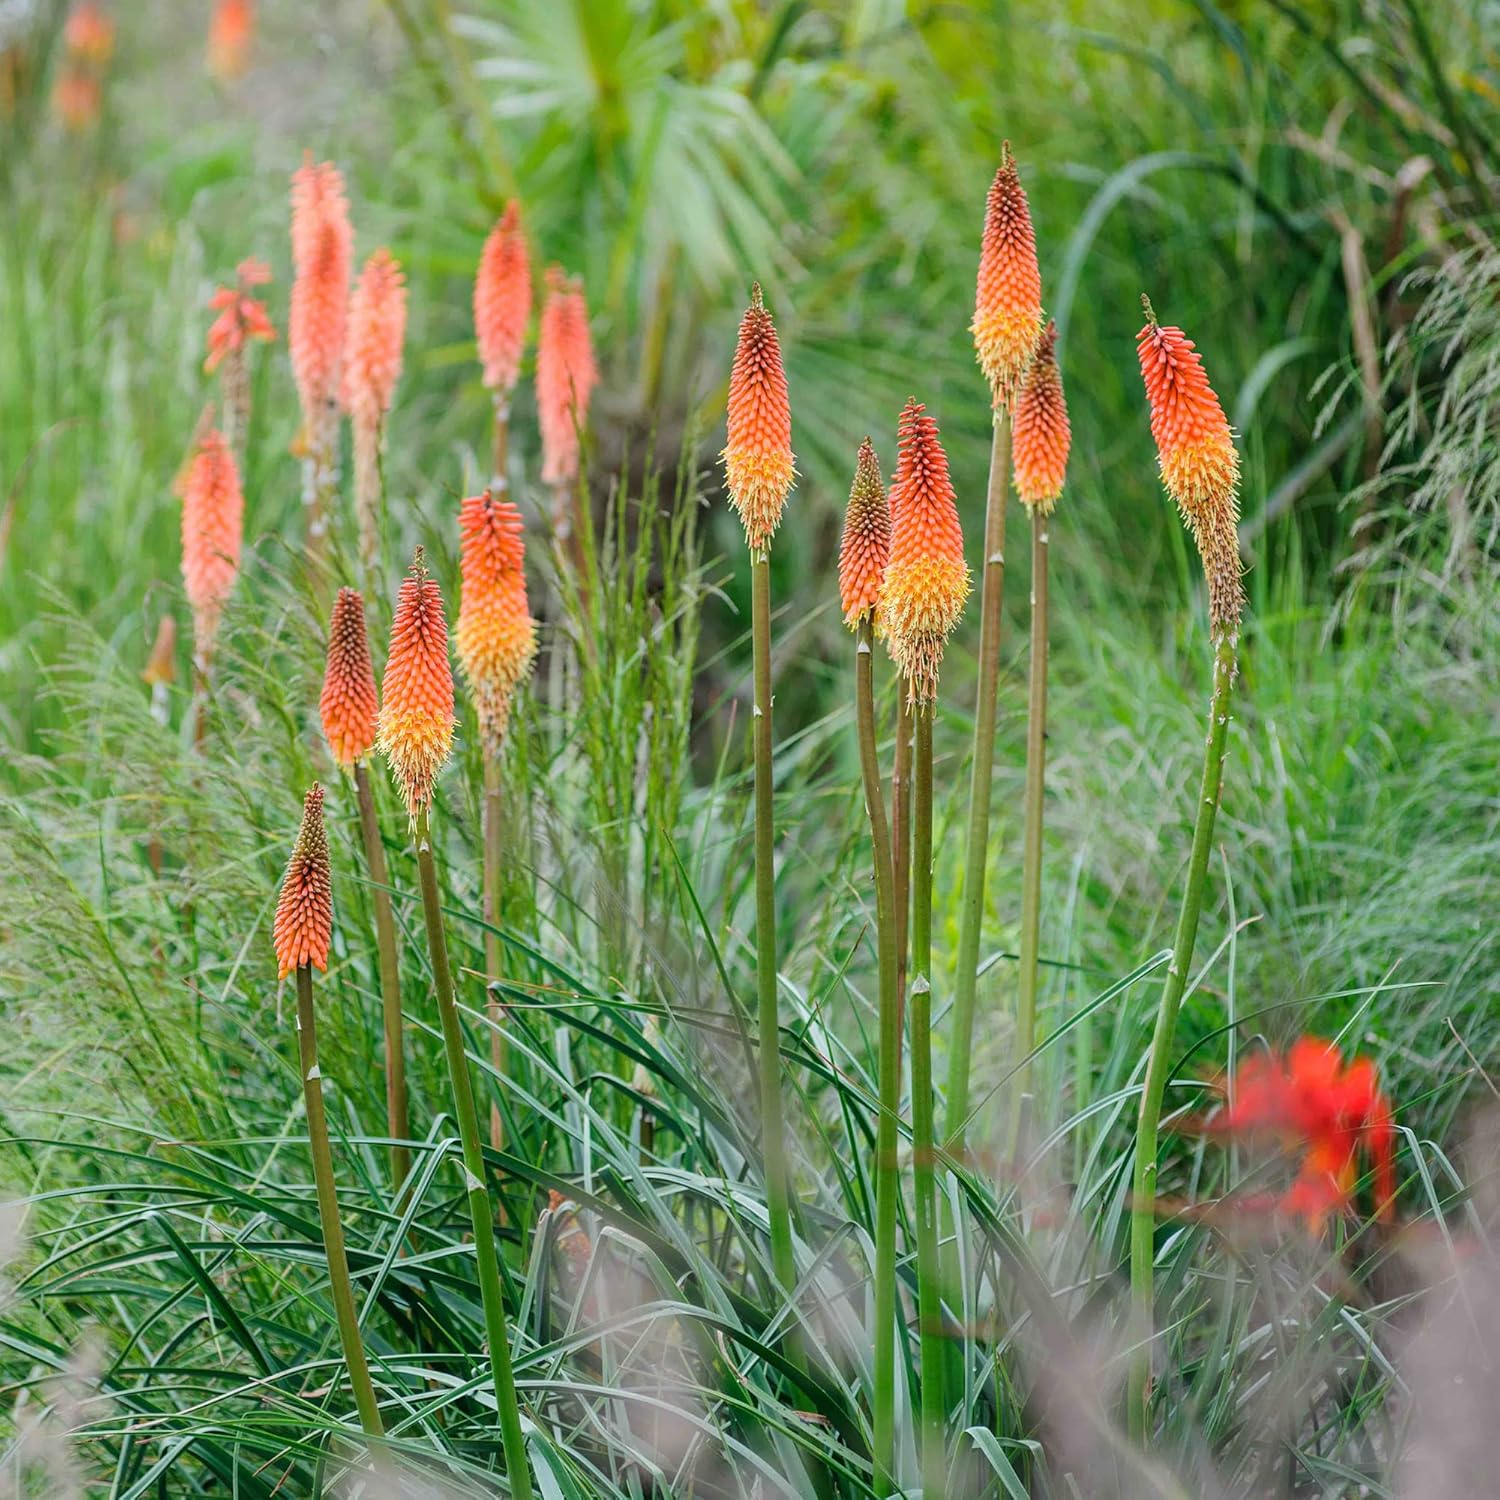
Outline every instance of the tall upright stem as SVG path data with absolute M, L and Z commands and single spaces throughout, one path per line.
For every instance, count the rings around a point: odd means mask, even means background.
M 936 1153 L 931 1036 L 931 934 L 933 798 L 932 747 L 934 704 L 916 709 L 913 830 L 912 975 L 911 989 L 912 1123 L 921 1367 L 921 1435 L 923 1494 L 937 1496 L 946 1495 L 944 1361 L 936 1184 Z
M 362 839 L 372 887 L 383 1016 L 388 1134 L 392 1137 L 391 1162 L 393 1188 L 398 1190 L 406 1178 L 410 1162 L 407 1143 L 411 1138 L 408 1109 L 398 957 L 385 851 L 376 815 L 372 785 L 366 762 L 355 761 L 354 776 Z
M 483 917 L 486 925 L 485 938 L 486 979 L 491 985 L 501 978 L 501 945 L 499 936 L 502 840 L 502 806 L 499 754 L 486 752 L 484 767 L 483 847 Z M 491 1024 L 491 1061 L 497 1077 L 504 1078 L 507 1064 L 508 1040 L 504 1030 L 504 1008 L 492 990 L 487 990 L 487 1008 Z M 501 1110 L 497 1099 L 491 1106 L 490 1135 L 492 1147 L 498 1152 L 505 1142 Z
M 773 1270 L 784 1292 L 791 1296 L 797 1281 L 791 1221 L 789 1175 L 786 1155 L 780 1081 L 779 1027 L 774 858 L 769 560 L 763 553 L 752 558 L 753 733 L 757 984 L 758 1006 L 758 1058 L 765 1180 Z
M 896 1233 L 900 1187 L 897 1153 L 901 1078 L 901 1036 L 896 989 L 896 922 L 892 849 L 877 748 L 873 682 L 873 623 L 868 614 L 859 626 L 856 650 L 856 721 L 865 804 L 870 825 L 874 871 L 878 962 L 879 1096 L 876 1161 L 877 1177 L 875 1250 L 874 1461 L 877 1496 L 891 1493 L 895 1481 Z
M 891 787 L 892 859 L 894 870 L 895 929 L 897 961 L 896 976 L 896 1031 L 899 1039 L 904 1027 L 903 1014 L 908 966 L 909 942 L 911 847 L 911 779 L 913 742 L 912 719 L 907 705 L 908 689 L 904 677 L 897 673 L 896 733 Z
M 316 1036 L 311 967 L 306 963 L 296 969 L 299 1048 L 305 1105 L 320 1220 L 325 1249 L 330 1289 L 350 1382 L 362 1428 L 369 1437 L 378 1441 L 385 1434 L 363 1346 L 350 1279 L 339 1209 L 321 1085 Z
M 965 864 L 956 973 L 952 1047 L 945 1126 L 950 1150 L 962 1152 L 968 1122 L 972 1040 L 974 1028 L 978 959 L 984 904 L 1000 653 L 1004 572 L 1004 534 L 1010 463 L 1010 421 L 1004 410 L 995 411 L 986 508 L 978 677 Z
M 492 467 L 491 489 L 498 494 L 508 489 L 508 445 L 510 406 L 508 398 L 496 391 L 493 404 L 492 449 Z
M 532 1500 L 533 1492 L 513 1375 L 496 1246 L 477 1116 L 449 964 L 427 810 L 418 815 L 415 832 L 425 921 L 445 1050 L 452 1084 L 475 1247 L 476 1264 L 508 1480 L 515 1500 Z
M 1131 1218 L 1131 1280 L 1138 1348 L 1129 1377 L 1126 1406 L 1130 1436 L 1138 1442 L 1145 1441 L 1151 1381 L 1151 1347 L 1154 1321 L 1153 1292 L 1158 1126 L 1178 1013 L 1191 966 L 1218 807 L 1229 718 L 1229 703 L 1236 666 L 1234 642 L 1225 636 L 1217 644 L 1205 756 L 1186 885 L 1169 966 L 1154 1029 L 1138 1116 Z

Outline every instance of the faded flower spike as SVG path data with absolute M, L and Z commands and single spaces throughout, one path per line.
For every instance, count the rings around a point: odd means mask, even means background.
M 518 202 L 510 200 L 484 243 L 473 292 L 473 315 L 484 384 L 501 399 L 507 399 L 517 383 L 532 304 L 532 276 Z
M 346 587 L 339 589 L 331 616 L 325 675 L 319 706 L 324 732 L 335 761 L 346 770 L 370 753 L 376 740 L 378 705 L 362 597 L 358 590 Z
M 1016 399 L 1013 418 L 1013 463 L 1017 496 L 1025 505 L 1038 507 L 1043 515 L 1051 512 L 1063 489 L 1070 446 L 1070 425 L 1056 353 L 1057 331 L 1055 322 L 1049 321 Z
M 292 365 L 302 407 L 305 427 L 310 438 L 326 426 L 338 394 L 344 352 L 352 261 L 352 230 L 341 174 L 332 163 L 314 164 L 308 152 L 303 166 L 294 173 L 292 192 L 292 240 L 295 271 L 288 333 Z
M 350 301 L 347 356 L 343 376 L 343 403 L 357 425 L 377 426 L 390 409 L 401 370 L 406 321 L 406 291 L 402 269 L 387 248 L 377 249 L 366 261 Z
M 208 353 L 204 366 L 205 373 L 213 373 L 226 356 L 241 352 L 248 340 L 272 341 L 277 337 L 263 301 L 250 295 L 251 289 L 271 281 L 271 270 L 265 262 L 255 258 L 246 258 L 236 268 L 236 287 L 218 286 L 208 306 L 218 314 L 207 335 Z
M 377 739 L 413 819 L 431 803 L 435 781 L 450 752 L 454 727 L 454 687 L 448 655 L 448 637 L 442 597 L 437 582 L 428 576 L 420 546 L 400 590 L 392 628 L 390 649 L 383 680 Z
M 845 624 L 853 630 L 876 609 L 891 547 L 891 519 L 877 457 L 867 436 L 860 445 L 843 529 L 839 561 L 840 601 Z
M 559 266 L 549 266 L 546 275 L 547 297 L 540 320 L 536 389 L 543 450 L 542 482 L 556 487 L 573 483 L 579 472 L 579 434 L 586 428 L 592 392 L 598 378 L 581 279 L 567 277 Z
M 1239 460 L 1229 423 L 1207 379 L 1194 344 L 1178 327 L 1159 325 L 1148 299 L 1142 297 L 1148 321 L 1137 337 L 1139 361 L 1149 404 L 1151 431 L 1157 447 L 1162 480 L 1194 537 L 1208 580 L 1211 628 L 1216 639 L 1237 635 L 1244 605 L 1237 535 Z
M 909 401 L 900 419 L 898 463 L 891 487 L 892 541 L 879 607 L 894 659 L 908 681 L 912 706 L 930 705 L 936 701 L 939 670 L 947 638 L 961 616 L 969 588 L 969 575 L 963 552 L 963 539 L 947 462 L 935 421 L 915 399 Z
M 212 654 L 222 613 L 237 577 L 242 544 L 244 502 L 234 457 L 222 434 L 210 425 L 202 432 L 182 484 L 182 569 L 187 597 L 194 614 L 196 656 L 200 665 L 206 664 Z
M 512 694 L 530 673 L 536 649 L 536 625 L 529 609 L 524 569 L 524 526 L 516 505 L 487 491 L 463 501 L 460 513 L 461 549 L 461 603 L 454 637 L 460 664 L 473 694 L 485 749 L 492 756 L 498 754 L 507 728 Z
M 971 327 L 979 362 L 990 385 L 995 409 L 1008 409 L 1037 346 L 1042 327 L 1041 283 L 1029 206 L 1008 141 L 1002 145 L 1002 160 L 988 194 L 978 275 L 975 314 Z
M 273 940 L 281 979 L 306 964 L 326 971 L 331 932 L 332 914 L 330 863 L 323 813 L 324 792 L 320 784 L 314 783 L 306 793 L 300 833 L 287 867 L 273 923 Z
M 791 424 L 788 391 L 777 334 L 757 282 L 740 326 L 728 392 L 727 443 L 722 455 L 730 498 L 743 524 L 752 557 L 766 554 L 796 475 L 791 444 Z

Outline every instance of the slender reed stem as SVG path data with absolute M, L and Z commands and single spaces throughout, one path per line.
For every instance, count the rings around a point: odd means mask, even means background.
M 325 1247 L 329 1284 L 347 1368 L 362 1428 L 371 1439 L 383 1438 L 384 1429 L 362 1341 L 350 1278 L 337 1198 L 318 1062 L 311 965 L 303 964 L 296 969 L 299 1048 L 306 1112 L 320 1220 Z
M 1127 1395 L 1128 1428 L 1132 1439 L 1145 1441 L 1151 1380 L 1151 1346 L 1154 1319 L 1153 1294 L 1158 1127 L 1176 1023 L 1193 956 L 1221 787 L 1231 692 L 1236 666 L 1234 642 L 1226 636 L 1217 644 L 1204 765 L 1185 891 L 1151 1045 L 1137 1124 L 1131 1224 L 1131 1279 L 1138 1349 L 1130 1374 Z
M 1037 505 L 1030 508 L 1032 579 L 1029 681 L 1023 855 L 1017 1054 L 1024 1060 L 1035 1046 L 1038 976 L 1044 785 L 1045 779 L 1048 642 L 1048 518 Z M 1022 1061 L 1016 1084 L 1018 1115 L 1030 1090 L 1029 1066 Z
M 946 1126 L 949 1149 L 961 1153 L 968 1124 L 971 1051 L 975 1016 L 978 957 L 984 907 L 1002 619 L 1005 520 L 1010 470 L 1010 421 L 1005 411 L 995 412 L 986 509 L 978 678 L 965 865 L 958 950 Z
M 856 650 L 856 720 L 865 803 L 870 824 L 874 867 L 879 985 L 879 1116 L 877 1124 L 877 1193 L 875 1249 L 874 1463 L 877 1495 L 887 1495 L 894 1489 L 896 1316 L 896 1234 L 900 1188 L 897 1153 L 901 1079 L 901 1036 L 896 993 L 896 918 L 891 842 L 877 748 L 873 682 L 873 621 L 867 616 L 859 626 Z
M 532 1500 L 533 1492 L 513 1375 L 492 1218 L 477 1115 L 449 963 L 426 809 L 418 815 L 415 832 L 425 921 L 445 1050 L 452 1084 L 475 1247 L 476 1268 L 484 1314 L 507 1475 L 515 1500 Z
M 372 885 L 384 1029 L 388 1134 L 392 1137 L 391 1162 L 393 1188 L 399 1190 L 407 1175 L 411 1159 L 405 1142 L 411 1139 L 405 1066 L 398 955 L 385 852 L 377 818 L 368 766 L 363 760 L 355 762 L 354 777 L 363 845 Z
M 496 392 L 494 397 L 493 408 L 491 479 L 491 487 L 497 494 L 502 493 L 508 488 L 508 462 L 510 406 L 507 398 Z
M 381 525 L 383 470 L 381 455 L 383 443 L 383 423 L 356 421 L 353 425 L 354 494 L 359 541 L 359 556 L 370 597 L 381 598 Z
M 484 766 L 483 851 L 483 916 L 486 924 L 485 941 L 486 978 L 491 984 L 501 977 L 501 945 L 499 936 L 502 839 L 501 776 L 498 756 L 487 754 Z M 508 1040 L 502 1025 L 505 1019 L 503 1007 L 493 992 L 489 990 L 487 1005 L 491 1024 L 491 1061 L 498 1078 L 504 1078 L 507 1066 Z M 499 1103 L 494 1101 L 490 1113 L 490 1138 L 492 1147 L 498 1152 L 504 1145 L 503 1121 Z
M 904 676 L 897 676 L 896 734 L 891 789 L 892 858 L 894 874 L 895 929 L 897 962 L 896 975 L 896 1031 L 899 1038 L 902 1033 L 909 950 L 908 933 L 910 910 L 912 722 L 907 705 L 908 688 Z
M 932 736 L 935 707 L 929 704 L 916 710 L 914 775 L 911 1025 L 912 1081 L 912 1123 L 921 1367 L 921 1446 L 924 1495 L 946 1495 L 944 1360 L 936 1184 L 936 1152 L 931 1037 L 931 910 L 932 888 Z

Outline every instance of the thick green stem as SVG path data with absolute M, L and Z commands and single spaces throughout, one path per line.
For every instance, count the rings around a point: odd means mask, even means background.
M 909 949 L 911 842 L 911 774 L 913 739 L 912 720 L 907 703 L 908 691 L 905 678 L 897 674 L 896 734 L 891 788 L 892 858 L 894 871 L 895 929 L 897 961 L 896 980 L 896 1031 L 899 1039 L 904 1027 L 903 1011 L 905 999 Z
M 389 877 L 367 763 L 358 760 L 353 769 L 363 844 L 372 887 L 384 1029 L 388 1134 L 392 1137 L 391 1162 L 393 1188 L 398 1190 L 409 1172 L 409 1151 L 405 1144 L 410 1138 L 397 942 L 389 889 Z
M 425 921 L 445 1050 L 451 1077 L 474 1240 L 477 1275 L 485 1319 L 490 1360 L 507 1475 L 515 1500 L 532 1500 L 533 1493 L 513 1376 L 495 1239 L 477 1115 L 449 963 L 427 813 L 425 809 L 418 815 L 415 832 Z
M 934 1497 L 946 1495 L 944 1364 L 946 1353 L 942 1327 L 942 1304 L 936 1184 L 936 1151 L 931 1036 L 931 935 L 933 795 L 932 736 L 935 707 L 929 703 L 916 710 L 914 770 L 911 1025 L 912 1079 L 912 1125 L 921 1369 L 921 1436 L 923 1493 Z
M 974 1028 L 979 947 L 984 908 L 1001 637 L 1004 572 L 1004 534 L 1010 463 L 1010 424 L 1006 412 L 995 411 L 986 510 L 978 674 L 965 866 L 960 922 L 946 1124 L 949 1149 L 961 1154 L 968 1125 L 972 1041 Z
M 1127 1393 L 1129 1435 L 1138 1442 L 1145 1442 L 1151 1381 L 1151 1346 L 1154 1322 L 1153 1293 L 1158 1127 L 1177 1018 L 1192 961 L 1220 795 L 1229 717 L 1229 703 L 1236 666 L 1234 641 L 1223 637 L 1216 650 L 1206 749 L 1186 887 L 1152 1040 L 1137 1124 L 1131 1224 L 1131 1285 L 1139 1348 L 1132 1365 Z
M 325 1247 L 329 1283 L 346 1364 L 362 1428 L 373 1441 L 383 1437 L 384 1429 L 362 1341 L 350 1279 L 335 1185 L 318 1062 L 311 966 L 303 963 L 296 971 L 299 1051 L 308 1128 L 320 1221 Z
M 491 985 L 501 978 L 501 945 L 499 936 L 502 840 L 501 776 L 498 755 L 487 753 L 484 765 L 483 852 L 483 917 L 486 924 L 485 939 L 486 978 Z M 507 1065 L 508 1042 L 504 1027 L 504 1009 L 494 992 L 489 990 L 487 1005 L 491 1024 L 491 1061 L 497 1077 L 504 1079 Z M 490 1135 L 492 1147 L 498 1151 L 503 1147 L 504 1138 L 502 1114 L 497 1100 L 491 1104 Z
M 874 1467 L 877 1496 L 894 1490 L 896 1327 L 896 1235 L 900 1186 L 897 1152 L 901 1080 L 901 1036 L 896 989 L 896 923 L 892 849 L 877 748 L 873 680 L 873 623 L 868 616 L 860 623 L 856 651 L 856 720 L 864 795 L 870 825 L 874 868 L 878 964 L 879 1090 L 880 1112 L 877 1124 L 877 1168 L 874 1309 Z

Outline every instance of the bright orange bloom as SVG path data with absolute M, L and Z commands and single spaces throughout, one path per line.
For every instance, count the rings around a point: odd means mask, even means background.
M 287 867 L 273 923 L 273 939 L 280 979 L 306 964 L 326 971 L 332 924 L 331 871 L 323 811 L 324 791 L 316 781 L 306 793 L 301 828 Z
M 1303 1153 L 1297 1178 L 1275 1204 L 1281 1212 L 1303 1219 L 1317 1235 L 1330 1215 L 1349 1206 L 1357 1181 L 1356 1155 L 1362 1150 L 1374 1165 L 1376 1217 L 1386 1223 L 1393 1217 L 1396 1188 L 1394 1157 L 1395 1134 L 1390 1104 L 1380 1090 L 1374 1063 L 1362 1057 L 1345 1066 L 1337 1046 L 1313 1037 L 1300 1038 L 1284 1056 L 1257 1054 L 1246 1060 L 1237 1071 L 1232 1102 L 1209 1126 L 1229 1134 L 1272 1138 L 1289 1151 Z
M 383 680 L 378 725 L 378 745 L 387 758 L 413 820 L 431 804 L 435 780 L 450 753 L 454 727 L 454 687 L 448 652 L 448 636 L 442 596 L 437 582 L 427 574 L 420 546 L 401 588 L 392 627 L 390 648 Z
M 577 478 L 579 470 L 579 435 L 586 426 L 592 391 L 598 379 L 581 280 L 568 278 L 555 264 L 546 271 L 547 295 L 540 321 L 536 383 L 543 452 L 542 482 L 565 486 Z
M 879 467 L 870 439 L 866 437 L 860 446 L 842 534 L 839 563 L 840 600 L 846 625 L 854 630 L 877 606 L 891 547 L 891 518 Z
M 998 410 L 1009 406 L 1034 352 L 1042 329 L 1041 283 L 1029 206 L 1008 141 L 1002 145 L 1002 160 L 988 194 L 978 275 L 975 315 L 971 326 L 979 362 L 991 386 L 993 403 Z
M 1016 399 L 1013 420 L 1013 464 L 1017 495 L 1024 504 L 1038 506 L 1043 514 L 1050 513 L 1062 491 L 1070 448 L 1070 425 L 1056 353 L 1057 330 L 1055 322 L 1049 321 Z
M 115 23 L 102 5 L 87 0 L 74 6 L 67 19 L 64 31 L 64 46 L 72 57 L 96 67 L 102 67 L 112 56 L 115 39 Z
M 1137 337 L 1139 361 L 1149 403 L 1151 432 L 1157 445 L 1161 478 L 1193 535 L 1201 555 L 1209 587 L 1211 624 L 1215 637 L 1237 633 L 1244 605 L 1237 537 L 1239 460 L 1229 423 L 1203 369 L 1199 354 L 1180 328 L 1159 325 L 1148 301 L 1142 298 L 1148 321 Z
M 742 319 L 729 384 L 726 446 L 722 455 L 730 498 L 743 524 L 752 557 L 765 554 L 779 523 L 796 474 L 791 443 L 791 424 L 788 389 L 776 330 L 758 283 L 753 286 L 751 302 Z
M 340 588 L 331 614 L 325 674 L 320 700 L 320 713 L 325 735 L 336 763 L 347 770 L 370 752 L 376 740 L 378 710 L 377 695 L 361 593 L 351 587 Z
M 102 111 L 103 93 L 102 85 L 96 76 L 72 66 L 64 66 L 58 73 L 51 95 L 52 110 L 59 123 L 71 133 L 80 134 L 89 130 L 96 124 Z
M 251 0 L 218 0 L 211 22 L 208 41 L 207 62 L 210 74 L 221 81 L 227 81 L 239 76 L 245 71 L 254 30 L 254 14 Z
M 237 267 L 237 287 L 219 286 L 210 299 L 209 307 L 219 314 L 207 332 L 208 354 L 204 366 L 205 373 L 213 373 L 227 355 L 239 352 L 249 340 L 272 341 L 277 336 L 263 301 L 251 296 L 250 289 L 271 281 L 271 270 L 265 262 L 255 258 L 246 258 Z
M 458 656 L 475 701 L 482 739 L 489 755 L 498 754 L 506 730 L 513 691 L 531 672 L 536 646 L 536 625 L 529 609 L 524 569 L 524 526 L 515 504 L 488 491 L 463 500 L 460 513 L 462 598 L 454 637 Z
M 220 431 L 209 426 L 202 435 L 182 483 L 182 569 L 187 597 L 194 612 L 197 653 L 201 663 L 211 655 L 223 609 L 237 577 L 242 545 L 244 502 L 234 456 Z
M 366 262 L 350 301 L 347 354 L 343 378 L 343 402 L 355 422 L 377 426 L 392 405 L 394 390 L 401 372 L 406 322 L 406 291 L 402 268 L 386 248 L 377 249 Z
M 936 702 L 938 676 L 946 640 L 960 618 L 969 589 L 969 572 L 964 559 L 963 539 L 946 457 L 936 423 L 914 399 L 909 401 L 900 419 L 898 463 L 891 487 L 892 541 L 879 606 L 895 661 L 908 681 L 910 701 L 915 707 Z
M 517 381 L 532 305 L 532 277 L 525 236 L 521 226 L 519 203 L 511 199 L 485 241 L 474 285 L 473 313 L 484 384 L 503 398 L 508 397 Z
M 308 434 L 326 433 L 338 394 L 345 344 L 352 263 L 352 230 L 341 174 L 332 163 L 314 164 L 309 152 L 302 167 L 293 174 L 291 232 L 295 273 L 289 323 L 290 355 Z

